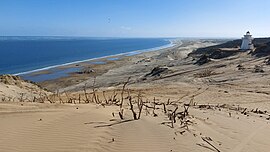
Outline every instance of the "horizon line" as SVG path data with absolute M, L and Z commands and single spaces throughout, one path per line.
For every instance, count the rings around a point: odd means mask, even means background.
M 178 38 L 191 39 L 189 38 L 202 39 L 238 39 L 238 37 L 226 37 L 208 36 L 180 36 L 182 37 L 174 36 L 133 36 L 135 37 L 131 36 L 81 36 L 75 35 L 71 36 L 57 35 L 10 35 L 4 36 L 6 35 L 0 35 L 0 37 L 39 37 L 44 38 L 48 37 L 70 38 L 176 38 L 174 39 Z

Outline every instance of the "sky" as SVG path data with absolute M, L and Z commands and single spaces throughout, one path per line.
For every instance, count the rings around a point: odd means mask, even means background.
M 256 37 L 270 37 L 270 0 L 0 0 L 0 36 L 75 36 L 98 37 L 241 37 L 248 29 Z

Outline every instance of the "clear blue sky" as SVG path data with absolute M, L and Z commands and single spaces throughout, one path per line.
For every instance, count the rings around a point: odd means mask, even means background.
M 0 36 L 80 36 L 103 37 L 240 37 L 249 29 L 254 36 L 270 36 L 270 0 L 0 0 Z

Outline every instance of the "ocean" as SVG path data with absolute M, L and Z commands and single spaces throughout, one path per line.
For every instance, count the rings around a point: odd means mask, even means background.
M 132 52 L 126 55 L 136 54 L 136 51 L 147 51 L 160 48 L 167 47 L 171 46 L 169 39 L 159 38 L 95 38 L 61 37 L 0 37 L 0 74 L 16 74 L 18 75 L 30 73 L 41 69 L 45 69 L 62 65 L 70 63 L 82 61 L 90 59 L 97 58 L 130 52 Z

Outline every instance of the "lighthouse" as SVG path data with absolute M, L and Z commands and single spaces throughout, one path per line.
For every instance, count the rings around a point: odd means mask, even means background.
M 249 31 L 244 36 L 242 39 L 241 51 L 242 50 L 250 50 L 254 49 L 254 46 L 252 42 L 253 39 L 252 36 Z

